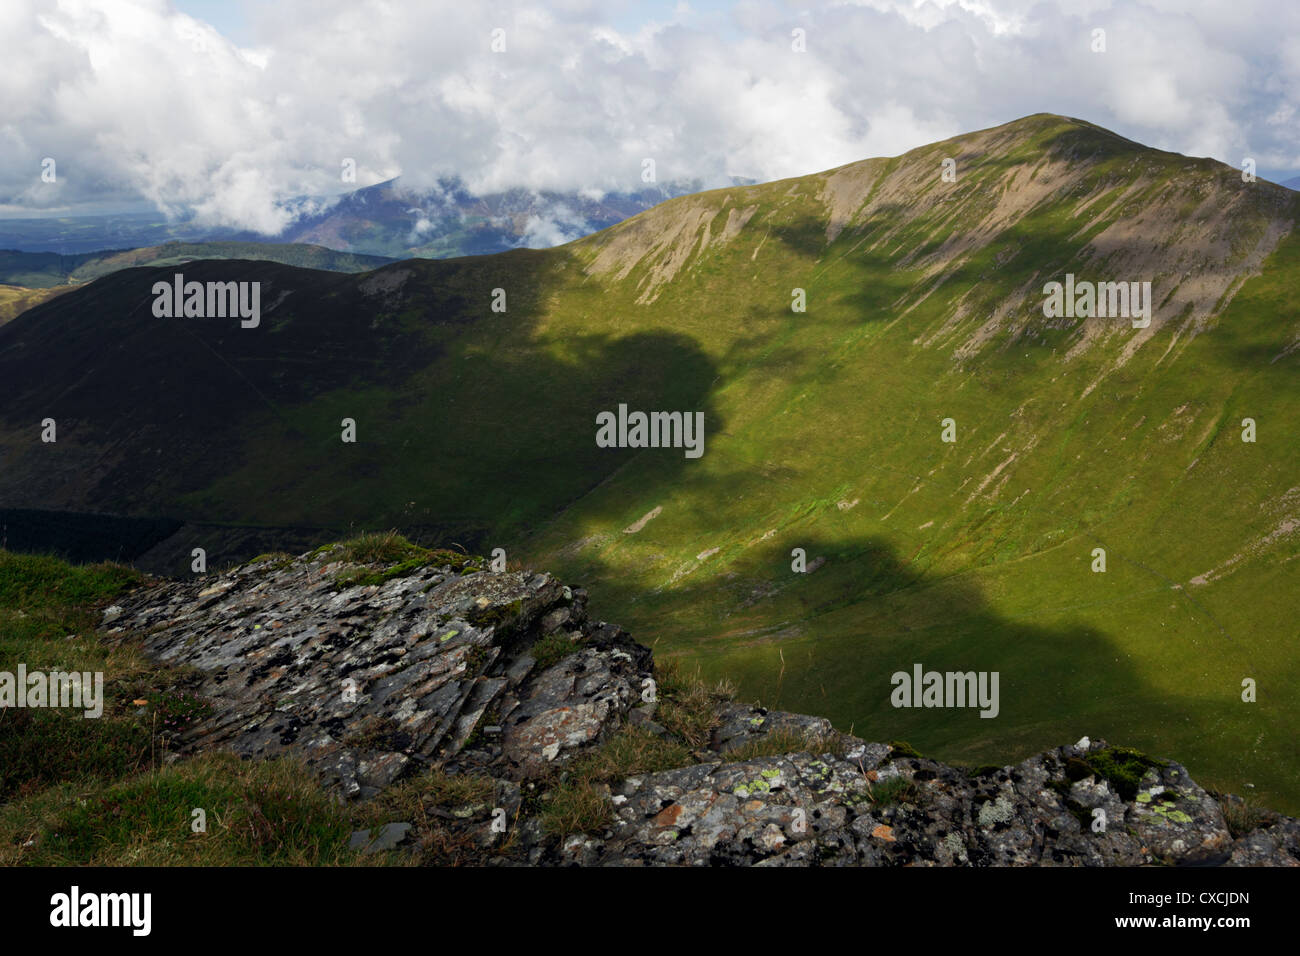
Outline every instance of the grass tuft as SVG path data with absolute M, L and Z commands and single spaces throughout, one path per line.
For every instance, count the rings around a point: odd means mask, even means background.
M 332 546 L 319 549 L 312 554 L 329 554 L 331 560 L 369 566 L 383 565 L 379 568 L 369 567 L 352 568 L 337 575 L 334 582 L 337 587 L 376 586 L 397 578 L 408 576 L 423 568 L 448 566 L 456 573 L 468 573 L 482 569 L 485 561 L 480 557 L 444 549 L 431 549 L 413 544 L 396 530 L 379 533 L 365 533 Z
M 1158 761 L 1130 748 L 1110 747 L 1087 756 L 1086 764 L 1097 774 L 1108 781 L 1123 799 L 1130 801 L 1135 799 L 1142 780 L 1150 770 L 1164 765 Z
M 880 806 L 895 805 L 914 802 L 918 794 L 918 789 L 915 783 L 911 779 L 901 776 L 893 776 L 869 786 L 869 796 L 873 804 Z
M 897 759 L 921 759 L 922 755 L 909 743 L 905 741 L 891 741 L 888 759 L 892 760 Z
M 793 753 L 806 752 L 814 755 L 833 753 L 837 756 L 843 756 L 843 748 L 839 743 L 839 734 L 823 735 L 812 733 L 804 733 L 788 728 L 782 728 L 765 734 L 757 735 L 740 746 L 721 755 L 724 762 L 737 762 L 766 757 L 782 756 Z
M 596 750 L 573 761 L 559 784 L 552 789 L 543 802 L 541 817 L 546 832 L 561 836 L 602 829 L 612 818 L 612 805 L 609 799 L 608 787 L 632 776 L 689 766 L 695 762 L 689 749 L 677 741 L 665 738 L 643 728 L 627 725 Z
M 656 668 L 658 703 L 655 720 L 691 747 L 697 749 L 709 746 L 713 730 L 721 723 L 721 707 L 735 697 L 735 686 L 723 681 L 710 685 L 702 679 L 698 669 L 690 675 L 686 674 L 676 660 L 668 660 Z
M 547 669 L 569 655 L 581 649 L 583 643 L 573 641 L 568 634 L 562 630 L 558 630 L 537 640 L 532 646 L 530 652 L 537 662 L 540 669 Z
M 1216 796 L 1228 829 L 1234 840 L 1243 837 L 1270 821 L 1276 814 L 1256 804 L 1251 800 L 1236 796 Z

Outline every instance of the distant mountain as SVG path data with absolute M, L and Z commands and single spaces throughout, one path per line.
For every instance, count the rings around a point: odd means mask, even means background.
M 967 766 L 1014 761 L 1058 740 L 1105 734 L 1153 753 L 1177 753 L 1193 773 L 1293 812 L 1300 807 L 1300 712 L 1285 696 L 1300 677 L 1293 652 L 1300 549 L 1300 195 L 1262 180 L 1245 189 L 1236 168 L 1146 147 L 1083 121 L 1042 114 L 906 152 L 789 180 L 681 196 L 561 248 L 442 260 L 407 260 L 356 276 L 239 259 L 187 263 L 187 280 L 261 282 L 262 321 L 154 318 L 150 290 L 175 268 L 126 268 L 35 307 L 0 329 L 0 508 L 22 513 L 25 541 L 76 512 L 185 522 L 150 553 L 175 575 L 188 575 L 194 546 L 217 568 L 280 529 L 292 543 L 393 526 L 431 543 L 457 544 L 588 584 L 600 615 L 656 640 L 655 655 L 676 656 L 773 707 L 827 714 L 842 730 L 876 731 Z M 926 671 L 1000 674 L 1001 710 L 989 720 L 964 707 L 893 707 L 890 674 Z M 622 411 L 702 413 L 703 457 L 678 447 L 598 446 L 597 417 Z M 1149 322 L 1047 310 L 1049 283 L 1150 283 Z M 383 189 L 335 223 L 374 222 L 356 234 L 395 237 L 416 217 Z M 1243 680 L 1259 683 L 1259 703 L 1243 703 Z M 57 442 L 41 441 L 45 420 L 57 423 Z
M 168 242 L 237 241 L 266 241 L 266 237 L 248 231 L 200 226 L 188 221 L 169 222 L 159 213 L 120 213 L 122 214 L 19 219 L 0 219 L 0 249 L 68 256 L 154 246 Z
M 0 250 L 0 283 L 36 289 L 86 282 L 125 268 L 144 266 L 169 266 L 197 260 L 234 259 L 270 261 L 312 269 L 341 272 L 360 272 L 373 269 L 393 261 L 391 258 L 336 251 L 315 245 L 221 241 L 201 243 L 169 242 L 158 246 L 67 255 Z
M 190 221 L 167 222 L 154 213 L 38 219 L 0 219 L 0 247 L 26 252 L 56 254 L 66 258 L 175 243 L 235 242 L 262 245 L 313 244 L 361 255 L 438 258 L 491 253 L 521 247 L 540 248 L 561 244 L 613 225 L 664 200 L 699 190 L 699 182 L 680 182 L 624 193 L 610 193 L 597 200 L 576 192 L 514 190 L 478 196 L 468 191 L 457 179 L 444 179 L 428 190 L 412 191 L 397 179 L 347 193 L 324 212 L 299 218 L 277 237 L 226 228 L 202 227 Z M 734 184 L 750 182 L 733 176 Z
M 1290 189 L 1300 191 L 1300 175 L 1287 180 L 1280 184 Z
M 521 247 L 542 248 L 558 245 L 604 229 L 667 199 L 698 190 L 699 183 L 678 183 L 626 193 L 609 193 L 598 199 L 570 193 L 518 189 L 481 196 L 473 195 L 456 180 L 444 180 L 431 190 L 416 193 L 406 190 L 398 179 L 351 192 L 325 213 L 296 222 L 284 235 L 285 240 L 317 243 L 334 248 L 401 257 L 442 258 L 493 253 Z

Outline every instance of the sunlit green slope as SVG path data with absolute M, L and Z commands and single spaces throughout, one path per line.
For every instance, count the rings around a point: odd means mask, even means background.
M 1248 781 L 1298 806 L 1296 603 L 1300 572 L 1300 406 L 1297 402 L 1300 263 L 1295 198 L 1219 164 L 1146 149 L 1080 122 L 1035 116 L 1007 127 L 797 180 L 676 200 L 600 235 L 580 251 L 607 291 L 600 313 L 555 316 L 542 333 L 556 343 L 598 321 L 627 333 L 664 326 L 689 335 L 716 369 L 705 457 L 688 463 L 663 450 L 646 450 L 528 542 L 531 559 L 592 583 L 600 610 L 668 650 L 684 652 L 773 705 L 824 714 L 871 737 L 899 737 L 955 760 L 998 761 L 1086 733 L 1137 741 L 1239 789 Z M 928 669 L 1000 671 L 1002 708 L 995 720 L 969 710 L 892 708 L 890 675 L 920 662 Z M 1156 310 L 1148 330 L 1121 319 L 1044 319 L 1042 286 L 1069 272 L 1084 280 L 1152 281 Z M 826 560 L 813 574 L 792 573 L 792 548 Z M 1245 677 L 1259 682 L 1257 703 L 1240 700 Z M 957 183 L 941 181 L 943 158 L 956 159 Z M 791 312 L 793 288 L 806 290 L 807 313 Z M 1242 419 L 1255 419 L 1257 441 L 1242 442 Z M 956 443 L 940 441 L 944 418 L 955 420 Z M 1106 550 L 1106 573 L 1093 572 L 1094 548 Z

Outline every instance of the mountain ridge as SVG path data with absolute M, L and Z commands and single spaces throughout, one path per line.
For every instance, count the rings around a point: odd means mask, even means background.
M 271 261 L 304 267 L 346 272 L 368 271 L 395 260 L 384 257 L 341 252 L 317 245 L 298 243 L 256 243 L 231 241 L 191 242 L 171 241 L 157 245 L 64 256 L 51 253 L 26 253 L 15 250 L 0 250 L 0 282 L 37 288 L 86 282 L 123 268 L 153 264 L 178 264 L 199 259 L 217 259 L 230 258 Z
M 1274 689 L 1295 686 L 1284 595 L 1293 589 L 1300 462 L 1288 437 L 1300 427 L 1288 390 L 1299 355 L 1297 196 L 1217 163 L 1149 149 L 1075 120 L 1042 114 L 905 153 L 794 179 L 686 196 L 559 248 L 435 262 L 398 262 L 362 276 L 318 279 L 267 264 L 191 263 L 195 278 L 267 281 L 262 339 L 208 321 L 155 327 L 147 315 L 148 287 L 161 272 L 119 273 L 33 310 L 0 331 L 0 505 L 171 517 L 205 529 L 166 548 L 178 564 L 193 546 L 235 560 L 211 526 L 420 527 L 425 541 L 505 550 L 599 588 L 601 612 L 775 707 L 825 713 L 840 727 L 888 719 L 927 750 L 974 763 L 995 747 L 1028 754 L 1085 719 L 1111 738 L 1183 754 L 1193 772 L 1256 785 L 1281 807 L 1297 806 L 1295 718 L 1275 692 L 1253 705 L 1240 700 L 1244 678 Z M 1019 688 L 992 731 L 937 712 L 891 710 L 880 675 L 943 659 Z M 595 414 L 618 407 L 704 411 L 708 435 L 697 467 L 675 453 L 594 447 Z M 1151 325 L 1043 315 L 1044 283 L 1065 278 L 1153 282 Z M 148 356 L 129 376 L 92 361 L 124 343 Z M 60 331 L 84 329 L 76 383 L 50 373 L 69 361 Z M 55 448 L 35 443 L 45 415 L 68 422 Z M 359 445 L 339 444 L 343 418 L 358 422 Z M 76 317 L 92 296 L 108 323 Z M 806 551 L 808 572 L 792 571 L 792 550 Z M 1245 418 L 1258 423 L 1258 442 L 1243 442 Z M 148 368 L 187 369 L 155 383 Z M 492 311 L 495 289 L 506 291 L 507 312 Z M 942 179 L 945 158 L 955 159 L 956 182 Z M 957 441 L 940 438 L 951 418 Z

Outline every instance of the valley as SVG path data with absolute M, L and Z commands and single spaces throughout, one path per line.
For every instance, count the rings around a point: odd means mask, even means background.
M 970 766 L 1009 762 L 1088 733 L 1180 759 L 1200 782 L 1300 811 L 1295 596 L 1300 578 L 1300 411 L 1295 392 L 1300 351 L 1300 195 L 1215 162 L 1151 149 L 1079 120 L 1041 114 L 904 153 L 793 179 L 680 196 L 563 247 L 442 260 L 405 260 L 353 275 L 266 262 L 205 260 L 185 264 L 187 281 L 261 283 L 261 325 L 153 316 L 151 288 L 175 274 L 169 265 L 121 269 L 37 306 L 0 328 L 0 507 L 172 521 L 194 536 L 168 549 L 180 577 L 208 528 L 242 529 L 229 561 L 270 550 L 275 528 L 331 531 L 398 528 L 425 543 L 508 556 L 589 588 L 593 617 L 616 621 L 662 657 L 739 684 L 741 699 L 830 718 L 837 728 Z M 709 435 L 701 457 L 596 442 L 597 415 L 619 407 L 701 414 Z M 926 670 L 999 674 L 997 717 L 982 718 L 977 708 L 894 707 L 891 674 Z M 1044 311 L 1045 285 L 1069 275 L 1098 282 L 1151 282 L 1147 323 Z M 58 421 L 58 443 L 39 442 L 40 420 Z M 357 443 L 339 442 L 341 419 L 357 422 Z M 506 289 L 508 310 L 493 312 L 494 289 Z M 1259 685 L 1254 703 L 1241 699 L 1246 678 Z

